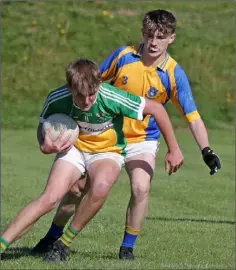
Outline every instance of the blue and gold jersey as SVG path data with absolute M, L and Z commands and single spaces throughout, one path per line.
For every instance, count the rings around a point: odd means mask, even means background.
M 170 100 L 176 107 L 183 118 L 188 122 L 192 122 L 200 117 L 195 104 L 187 77 L 184 71 L 170 55 L 167 55 L 165 60 L 156 67 L 151 66 L 149 67 L 145 66 L 141 60 L 141 54 L 143 47 L 143 43 L 137 47 L 133 46 L 124 46 L 117 49 L 103 61 L 99 67 L 102 75 L 102 80 L 105 81 L 111 80 L 111 84 L 121 89 L 128 91 L 133 94 L 145 97 L 161 103 L 164 105 Z M 147 115 L 143 121 L 139 121 L 125 118 L 124 121 L 123 131 L 128 143 L 133 143 L 148 140 L 155 140 L 160 137 L 160 131 L 155 121 L 153 116 Z

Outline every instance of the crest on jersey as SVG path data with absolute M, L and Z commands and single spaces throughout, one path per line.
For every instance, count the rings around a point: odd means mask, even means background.
M 96 116 L 99 117 L 104 117 L 105 115 L 105 114 L 101 112 L 102 113 L 97 113 Z
M 158 91 L 155 87 L 151 87 L 147 92 L 146 96 L 147 98 L 152 99 L 156 97 L 158 92 Z
M 101 113 L 96 113 L 97 121 L 101 123 L 102 122 L 106 121 L 106 117 L 104 113 L 100 112 Z

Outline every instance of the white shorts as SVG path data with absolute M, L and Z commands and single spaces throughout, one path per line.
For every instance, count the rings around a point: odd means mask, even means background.
M 147 153 L 151 153 L 155 158 L 157 151 L 158 153 L 159 147 L 159 142 L 155 140 L 156 141 L 145 141 L 136 143 L 128 144 L 125 149 L 126 149 L 126 160 L 131 157 L 140 154 Z
M 83 152 L 79 150 L 75 147 L 73 146 L 68 152 L 58 153 L 55 158 L 54 162 L 58 159 L 64 160 L 67 161 L 72 164 L 84 175 L 86 171 L 93 162 L 102 159 L 111 159 L 115 161 L 118 165 L 121 168 L 124 163 L 124 157 L 119 154 L 111 152 L 97 153 L 89 153 Z

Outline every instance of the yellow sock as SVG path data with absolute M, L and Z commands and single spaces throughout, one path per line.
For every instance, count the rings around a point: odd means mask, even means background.
M 65 230 L 63 234 L 59 239 L 64 244 L 69 247 L 70 247 L 74 239 L 79 232 L 74 230 L 70 225 L 69 225 L 67 229 Z
M 134 235 L 138 235 L 140 232 L 140 230 L 133 229 L 132 227 L 128 226 L 127 225 L 125 231 L 130 234 Z

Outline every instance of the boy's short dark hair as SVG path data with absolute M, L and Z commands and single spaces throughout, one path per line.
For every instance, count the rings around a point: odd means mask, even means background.
M 173 14 L 165 10 L 153 10 L 146 13 L 143 19 L 142 28 L 142 32 L 150 36 L 153 35 L 158 29 L 159 33 L 163 36 L 167 36 L 170 35 L 174 33 L 176 28 L 176 19 Z

